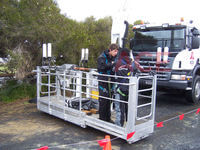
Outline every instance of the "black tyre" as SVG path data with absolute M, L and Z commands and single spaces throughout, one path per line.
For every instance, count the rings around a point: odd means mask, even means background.
M 192 87 L 192 90 L 191 91 L 187 91 L 186 94 L 186 100 L 189 102 L 195 103 L 196 104 L 200 102 L 200 76 L 198 75 L 197 75 L 194 80 Z

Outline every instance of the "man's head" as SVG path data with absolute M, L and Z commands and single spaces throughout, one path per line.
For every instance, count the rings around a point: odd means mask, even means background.
M 115 57 L 117 55 L 119 47 L 117 44 L 111 44 L 109 47 L 109 55 L 113 57 Z
M 116 60 L 117 62 L 116 61 L 115 71 L 118 71 L 118 68 L 125 65 L 130 65 L 131 63 L 130 55 L 130 51 L 126 48 L 123 48 L 119 50 L 118 55 Z
M 122 48 L 119 53 L 119 55 L 121 58 L 126 57 L 130 57 L 130 51 L 126 48 Z

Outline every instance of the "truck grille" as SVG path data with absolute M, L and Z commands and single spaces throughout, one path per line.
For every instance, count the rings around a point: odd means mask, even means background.
M 151 57 L 149 56 L 143 56 L 138 59 L 136 54 L 135 57 L 134 55 L 136 61 L 140 63 L 139 64 L 143 67 L 145 71 L 144 74 L 147 73 L 149 73 L 151 71 L 155 72 L 157 75 L 158 80 L 170 80 L 172 64 L 174 59 L 174 57 L 168 57 L 168 62 L 166 63 L 159 63 L 159 65 L 156 61 L 156 55 L 155 52 L 153 56 L 153 53 Z

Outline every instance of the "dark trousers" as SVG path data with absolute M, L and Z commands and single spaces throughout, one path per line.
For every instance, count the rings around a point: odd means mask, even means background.
M 120 123 L 122 127 L 124 123 L 124 122 L 125 118 L 127 122 L 128 105 L 129 104 L 120 102 L 120 112 L 121 110 Z M 124 96 L 120 95 L 120 100 L 128 102 L 126 101 L 128 101 L 128 97 L 126 96 Z
M 108 99 L 103 98 L 99 97 L 99 119 L 106 121 L 110 122 L 108 121 L 112 120 L 110 118 L 111 115 L 110 108 L 111 101 Z M 108 83 L 105 83 L 99 82 L 99 96 L 101 96 L 105 97 L 110 98 L 109 93 L 109 88 Z

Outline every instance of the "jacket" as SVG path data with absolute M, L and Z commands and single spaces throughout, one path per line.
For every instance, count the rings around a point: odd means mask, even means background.
M 127 96 L 128 94 L 129 89 L 129 85 L 124 85 L 123 83 L 127 84 L 129 83 L 129 79 L 127 78 L 121 78 L 121 77 L 126 77 L 131 76 L 131 71 L 127 65 L 122 65 L 124 66 L 119 67 L 117 71 L 116 70 L 116 74 L 118 77 L 116 81 L 119 83 L 117 86 L 117 92 L 123 96 Z M 120 84 L 121 82 L 123 84 Z M 120 77 L 118 76 L 122 76 Z
M 114 61 L 114 58 L 109 55 L 109 50 L 106 50 L 98 57 L 97 62 L 97 69 L 99 74 L 114 75 L 113 69 L 113 65 L 112 61 Z M 101 80 L 108 80 L 108 77 L 104 76 L 100 76 L 102 75 L 98 76 L 98 79 Z

